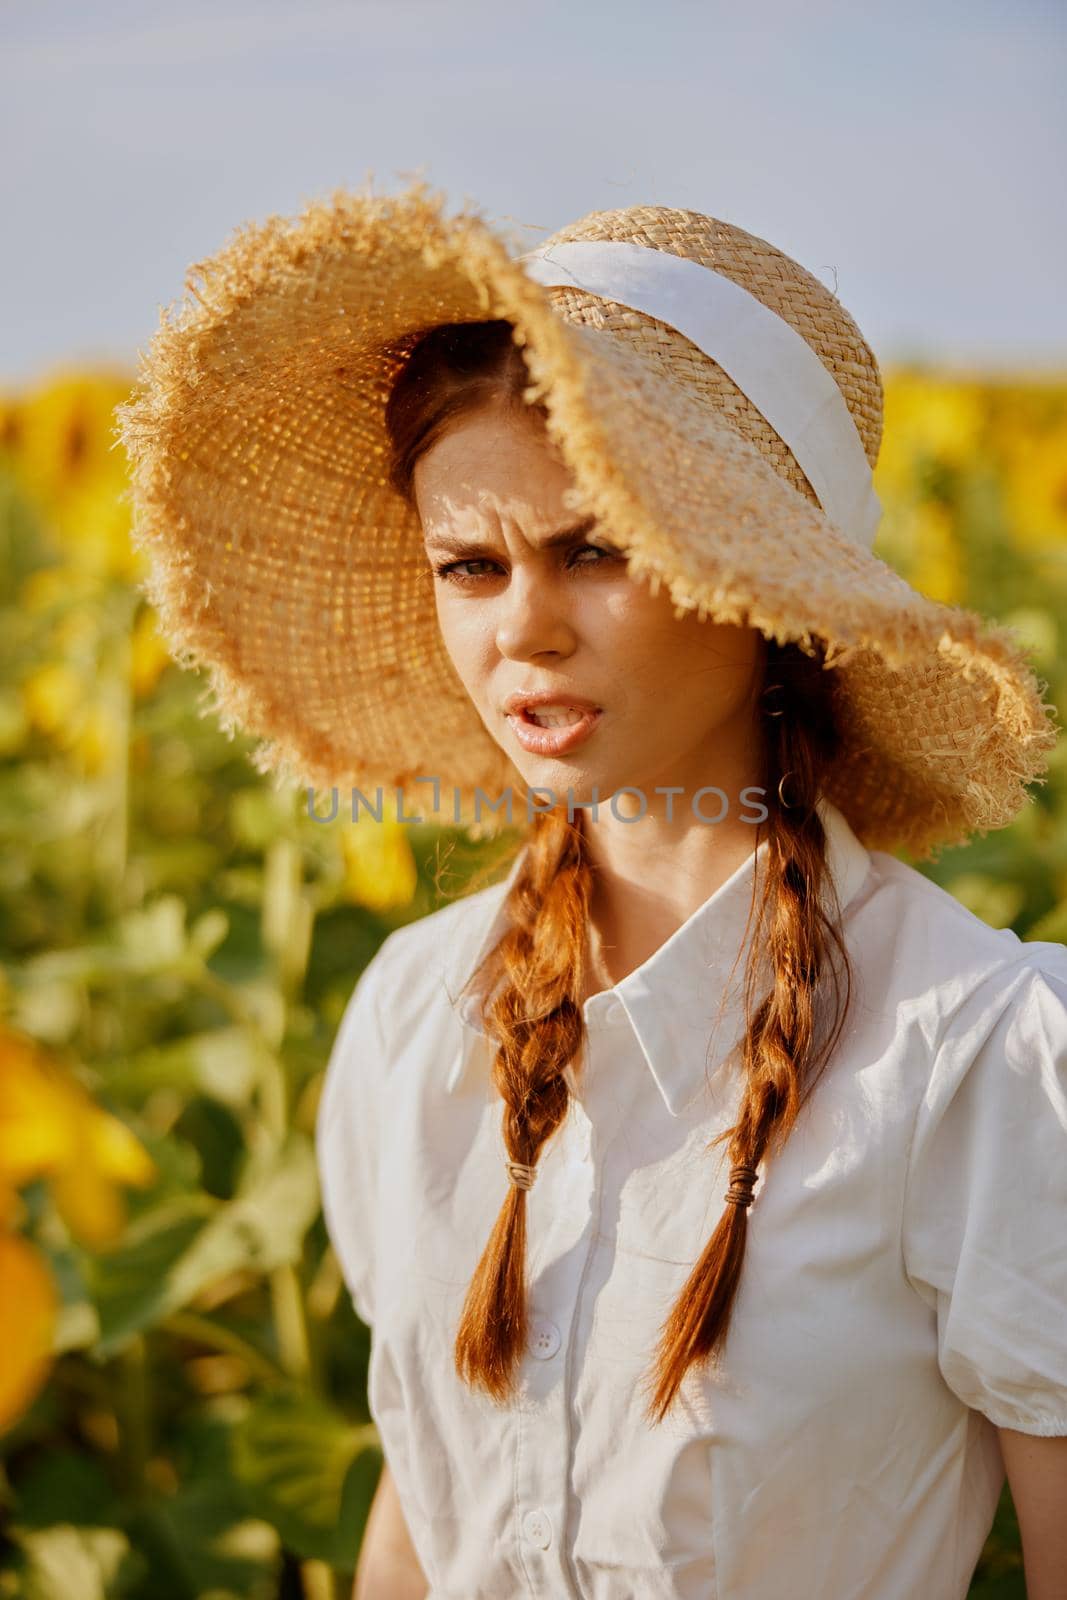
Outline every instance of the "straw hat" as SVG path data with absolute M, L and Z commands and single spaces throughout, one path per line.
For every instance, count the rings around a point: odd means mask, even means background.
M 1052 709 L 1011 631 L 921 595 L 871 552 L 878 514 L 870 483 L 883 429 L 879 367 L 851 317 L 822 282 L 771 244 L 715 217 L 651 204 L 586 215 L 522 257 L 469 205 L 454 215 L 419 181 L 395 198 L 340 191 L 291 218 L 240 227 L 216 255 L 188 270 L 185 302 L 162 313 L 131 398 L 116 414 L 131 463 L 135 541 L 150 558 L 146 590 L 178 662 L 208 669 L 208 705 L 227 730 L 256 734 L 255 768 L 301 785 L 403 799 L 404 815 L 434 817 L 431 777 L 440 780 L 441 823 L 473 823 L 475 789 L 482 790 L 480 833 L 495 833 L 505 819 L 484 806 L 511 786 L 520 802 L 526 786 L 480 720 L 443 647 L 418 518 L 387 482 L 386 398 L 416 335 L 439 323 L 504 317 L 513 323 L 549 425 L 586 508 L 627 552 L 631 574 L 666 588 L 677 610 L 758 627 L 768 638 L 827 644 L 843 751 L 826 792 L 868 848 L 905 848 L 918 857 L 1012 821 L 1056 740 Z

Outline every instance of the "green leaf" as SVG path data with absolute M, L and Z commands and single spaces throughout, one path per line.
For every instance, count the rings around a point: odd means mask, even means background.
M 131 1337 L 156 1322 L 184 1302 L 175 1296 L 174 1275 L 219 1204 L 207 1195 L 178 1196 L 142 1216 L 129 1227 L 120 1247 L 90 1259 L 86 1271 L 88 1285 L 97 1309 L 101 1334 L 93 1353 L 106 1359 L 123 1347 Z
M 207 1595 L 236 1595 L 242 1600 L 273 1600 L 278 1594 L 278 1539 L 275 1530 L 263 1523 L 249 1523 L 246 1492 L 233 1476 L 207 1473 L 184 1482 L 175 1494 L 140 1504 L 127 1522 L 131 1537 L 146 1557 L 150 1571 L 147 1583 L 137 1594 L 145 1600 L 204 1600 Z
M 226 1200 L 233 1197 L 239 1169 L 246 1152 L 244 1130 L 240 1119 L 234 1110 L 205 1095 L 193 1095 L 187 1101 L 175 1125 L 175 1132 L 190 1143 L 198 1157 L 198 1175 L 201 1186 L 214 1196 Z
M 212 883 L 219 869 L 220 853 L 217 843 L 196 837 L 161 838 L 155 835 L 139 841 L 140 846 L 130 865 L 143 879 L 146 895 L 153 896 L 169 889 L 200 894 L 202 885 Z
M 229 932 L 229 918 L 221 908 L 216 907 L 210 909 L 197 919 L 190 931 L 189 940 L 190 946 L 201 959 L 207 961 Z
M 1000 881 L 987 874 L 976 872 L 968 872 L 954 876 L 947 885 L 949 892 L 974 914 L 994 928 L 1009 927 L 1020 911 L 1025 897 L 1024 889 L 1017 883 Z
M 1067 899 L 1064 899 L 1027 930 L 1027 938 L 1032 940 L 1067 943 Z
M 381 1457 L 375 1425 L 353 1425 L 326 1403 L 309 1394 L 290 1389 L 280 1389 L 260 1397 L 233 1433 L 233 1465 L 238 1478 L 245 1486 L 257 1514 L 274 1524 L 286 1545 L 302 1558 L 317 1558 L 343 1568 L 353 1567 L 364 1520 L 342 1515 L 349 1496 L 345 1489 L 349 1473 L 359 1461 L 361 1475 L 369 1480 L 380 1470 Z
M 96 1308 L 91 1299 L 86 1284 L 83 1252 L 73 1243 L 57 1244 L 53 1239 L 38 1237 L 38 1246 L 45 1254 L 60 1296 L 60 1302 L 53 1338 L 53 1351 L 55 1355 L 92 1346 L 99 1336 L 99 1325 Z
M 55 1046 L 63 1045 L 72 1039 L 83 1021 L 84 1001 L 79 984 L 62 980 L 52 980 L 23 985 L 17 981 L 12 985 L 18 996 L 13 1012 L 13 1020 L 17 1026 L 42 1042 Z
M 248 1164 L 234 1199 L 221 1205 L 175 1269 L 171 1278 L 177 1306 L 187 1304 L 202 1287 L 241 1267 L 267 1273 L 275 1267 L 296 1262 L 301 1256 L 304 1236 L 319 1212 L 318 1180 L 313 1146 L 309 1137 L 293 1131 L 280 1151 L 268 1157 L 253 1157 Z
M 229 817 L 231 829 L 236 840 L 246 848 L 259 851 L 264 850 L 291 826 L 293 821 L 293 805 L 291 800 L 285 800 L 266 787 L 247 787 L 230 796 Z
M 107 1084 L 110 1092 L 138 1102 L 156 1089 L 164 1086 L 185 1094 L 203 1093 L 237 1108 L 245 1107 L 270 1058 L 247 1028 L 235 1025 L 192 1034 L 174 1042 L 139 1052 L 128 1060 L 107 1069 Z
M 12 1535 L 25 1553 L 26 1568 L 22 1593 L 26 1600 L 105 1600 L 117 1592 L 116 1583 L 121 1565 L 130 1548 L 126 1536 L 116 1528 L 79 1528 L 64 1523 L 37 1530 L 12 1529 Z
M 114 1520 L 114 1496 L 107 1477 L 87 1454 L 68 1448 L 51 1448 L 49 1452 L 31 1456 L 16 1487 L 15 1515 L 21 1528 L 28 1530 L 45 1529 L 58 1523 L 97 1527 Z
M 119 923 L 120 945 L 137 960 L 139 971 L 169 970 L 179 963 L 185 951 L 187 940 L 185 925 L 186 906 L 178 895 L 166 894 L 144 908 L 129 912 Z
M 265 1273 L 300 1259 L 305 1234 L 319 1212 L 319 1192 L 313 1144 L 307 1136 L 293 1131 L 280 1151 L 250 1159 L 233 1200 L 219 1203 L 206 1194 L 180 1197 L 136 1220 L 119 1250 L 96 1257 L 87 1273 L 100 1316 L 101 1336 L 95 1352 L 107 1358 L 134 1334 L 191 1303 L 200 1292 L 237 1269 Z

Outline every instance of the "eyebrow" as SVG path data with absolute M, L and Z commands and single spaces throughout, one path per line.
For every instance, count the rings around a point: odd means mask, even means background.
M 596 516 L 589 515 L 572 525 L 556 532 L 540 542 L 535 548 L 542 549 L 552 549 L 573 543 L 593 530 L 597 524 Z M 469 557 L 491 552 L 492 547 L 488 544 L 435 536 L 426 541 L 426 548 Z

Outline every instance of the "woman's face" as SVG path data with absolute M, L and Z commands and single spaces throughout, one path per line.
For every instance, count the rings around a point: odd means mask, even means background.
M 657 785 L 686 788 L 674 803 L 688 808 L 688 791 L 715 784 L 730 796 L 730 815 L 736 817 L 742 786 L 758 782 L 751 696 L 763 663 L 763 638 L 755 628 L 700 622 L 692 611 L 678 619 L 664 587 L 654 596 L 646 582 L 632 578 L 610 527 L 595 525 L 564 504 L 573 480 L 535 412 L 493 407 L 461 419 L 417 461 L 413 486 L 434 582 L 439 625 L 448 654 L 491 736 L 510 758 L 527 786 L 548 787 L 559 801 L 606 800 L 623 785 L 642 789 L 651 813 L 663 814 Z M 521 727 L 522 716 L 508 714 L 508 696 L 547 690 L 561 707 L 581 696 L 600 711 L 573 735 Z M 715 796 L 701 802 L 715 815 Z

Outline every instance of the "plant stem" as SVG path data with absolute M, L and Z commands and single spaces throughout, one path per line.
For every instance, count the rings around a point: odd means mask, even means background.
M 273 1384 L 285 1375 L 283 1370 L 266 1355 L 234 1331 L 197 1313 L 185 1311 L 172 1313 L 161 1325 L 164 1331 L 177 1337 L 189 1339 L 209 1348 L 237 1356 L 246 1364 L 253 1375 L 262 1381 Z
M 308 1559 L 301 1563 L 301 1581 L 306 1600 L 335 1600 L 336 1591 L 333 1570 L 322 1560 Z
M 270 1273 L 270 1288 L 280 1362 L 284 1370 L 293 1377 L 307 1378 L 310 1372 L 310 1352 L 300 1279 L 294 1266 L 287 1263 L 276 1268 Z
M 119 1389 L 115 1409 L 121 1421 L 122 1466 L 127 1488 L 135 1499 L 144 1493 L 146 1468 L 151 1451 L 151 1426 L 146 1338 L 139 1333 L 130 1343 L 119 1358 Z

